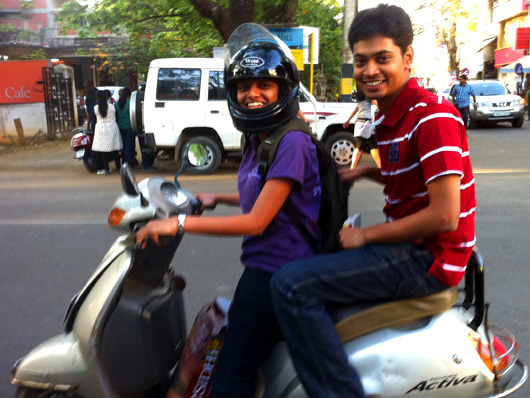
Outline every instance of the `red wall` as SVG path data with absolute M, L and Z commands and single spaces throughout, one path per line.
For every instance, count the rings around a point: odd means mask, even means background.
M 42 67 L 47 67 L 51 66 L 48 60 L 39 60 L 37 61 L 8 61 L 0 62 L 0 104 L 36 103 L 40 103 L 44 102 L 43 85 L 36 82 L 43 80 L 42 71 Z

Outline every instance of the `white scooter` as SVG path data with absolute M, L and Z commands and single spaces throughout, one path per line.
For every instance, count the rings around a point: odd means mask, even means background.
M 72 300 L 66 314 L 64 333 L 41 344 L 14 365 L 10 381 L 19 387 L 17 397 L 49 398 L 54 397 L 114 398 L 123 397 L 163 397 L 171 374 L 179 360 L 186 340 L 186 329 L 182 293 L 185 283 L 169 267 L 182 238 L 181 233 L 170 239 L 163 248 L 150 243 L 144 250 L 137 248 L 134 231 L 152 219 L 169 217 L 181 213 L 195 214 L 200 205 L 192 193 L 182 189 L 175 179 L 175 183 L 157 177 L 149 178 L 137 184 L 130 169 L 124 164 L 122 175 L 123 194 L 116 201 L 109 218 L 109 225 L 127 232 L 115 242 L 85 286 Z M 499 398 L 509 396 L 527 381 L 528 369 L 518 358 L 518 347 L 512 334 L 507 330 L 489 325 L 484 295 L 483 265 L 480 254 L 475 251 L 469 263 L 460 299 L 456 288 L 423 298 L 389 302 L 367 308 L 338 308 L 334 310 L 337 318 L 337 326 L 351 365 L 358 369 L 367 397 L 420 397 Z M 307 398 L 294 369 L 284 342 L 279 342 L 262 368 L 258 398 Z M 205 148 L 195 147 L 187 151 L 194 161 Z

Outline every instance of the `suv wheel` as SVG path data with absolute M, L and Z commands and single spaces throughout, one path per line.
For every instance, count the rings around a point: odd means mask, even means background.
M 143 133 L 142 106 L 145 92 L 141 91 L 135 91 L 131 94 L 130 103 L 130 119 L 133 131 L 136 133 Z
M 524 119 L 524 115 L 523 117 L 516 119 L 515 119 L 511 122 L 512 126 L 512 127 L 519 128 L 523 126 Z
M 219 167 L 221 163 L 222 159 L 222 155 L 221 150 L 218 144 L 213 140 L 207 137 L 195 137 L 188 140 L 185 145 L 183 145 L 181 152 L 181 159 L 182 159 L 188 144 L 201 144 L 206 147 L 207 155 L 206 163 L 201 166 L 194 166 L 190 164 L 187 169 L 192 173 L 197 174 L 210 174 L 216 171 Z
M 335 161 L 338 166 L 348 166 L 352 163 L 353 153 L 355 149 L 355 140 L 354 136 L 350 133 L 343 131 L 333 134 L 326 142 L 327 146 L 330 154 Z

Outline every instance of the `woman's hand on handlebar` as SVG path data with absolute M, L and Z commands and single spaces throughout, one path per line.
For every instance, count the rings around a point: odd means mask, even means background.
M 179 223 L 177 217 L 170 217 L 172 218 L 161 220 L 155 220 L 150 222 L 136 233 L 136 242 L 144 249 L 146 246 L 148 240 L 152 240 L 157 246 L 162 246 L 166 243 L 164 237 L 170 236 L 174 236 L 178 233 L 178 229 Z
M 217 198 L 215 194 L 202 193 L 198 193 L 194 196 L 201 202 L 201 206 L 198 211 L 198 214 L 203 214 L 204 210 L 208 209 L 212 210 L 216 208 L 217 202 Z

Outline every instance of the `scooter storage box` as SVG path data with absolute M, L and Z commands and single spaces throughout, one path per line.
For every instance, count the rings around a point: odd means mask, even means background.
M 182 295 L 182 286 L 175 286 L 171 273 L 163 272 L 159 265 L 152 267 L 146 266 L 134 268 L 126 278 L 119 300 L 106 321 L 100 342 L 101 346 L 102 364 L 112 386 L 117 393 L 123 396 L 133 395 L 150 388 L 161 382 L 175 365 L 185 343 L 186 333 Z

